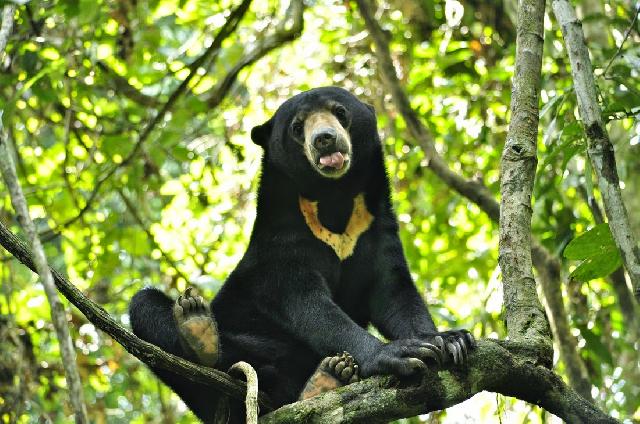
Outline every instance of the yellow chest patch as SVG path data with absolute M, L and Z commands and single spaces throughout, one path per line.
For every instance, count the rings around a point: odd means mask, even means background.
M 299 201 L 300 209 L 308 226 L 312 232 L 314 236 L 332 248 L 340 260 L 344 260 L 353 254 L 356 245 L 359 238 L 370 226 L 374 218 L 372 214 L 367 210 L 363 194 L 359 193 L 355 198 L 352 212 L 344 232 L 340 234 L 331 231 L 322 225 L 318 217 L 318 202 L 311 201 L 300 196 Z

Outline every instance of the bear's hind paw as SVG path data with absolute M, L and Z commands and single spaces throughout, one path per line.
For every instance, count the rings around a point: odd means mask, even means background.
M 359 381 L 359 367 L 352 356 L 347 352 L 333 356 L 324 358 L 317 369 L 307 382 L 300 396 L 301 400 L 307 399 L 330 390 Z
M 192 288 L 190 287 L 185 290 L 184 294 L 178 297 L 173 307 L 173 314 L 179 331 L 181 344 L 187 350 L 195 356 L 200 364 L 212 367 L 217 363 L 219 352 L 219 337 L 216 324 L 209 307 L 201 296 L 196 296 L 192 294 Z

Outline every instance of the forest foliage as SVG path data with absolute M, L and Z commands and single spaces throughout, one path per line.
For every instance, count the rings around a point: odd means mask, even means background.
M 261 150 L 250 142 L 249 131 L 269 117 L 281 102 L 300 91 L 323 85 L 340 85 L 376 107 L 405 252 L 414 277 L 440 328 L 469 328 L 477 338 L 505 338 L 497 242 L 499 228 L 479 207 L 456 193 L 428 170 L 423 152 L 410 135 L 377 72 L 377 60 L 363 22 L 352 1 L 307 0 L 303 16 L 304 27 L 288 31 L 301 2 L 170 0 L 34 0 L 18 3 L 14 31 L 0 60 L 0 107 L 3 125 L 16 151 L 18 173 L 51 264 L 126 327 L 128 300 L 142 287 L 151 284 L 174 296 L 191 284 L 211 299 L 242 255 L 253 223 Z M 564 44 L 551 10 L 546 11 L 538 163 L 533 202 L 533 236 L 562 262 L 562 285 L 555 294 L 563 299 L 596 404 L 616 418 L 640 421 L 639 309 L 628 287 L 616 284 L 609 275 L 622 264 L 608 227 L 603 224 L 601 200 L 589 161 Z M 507 131 L 516 37 L 515 1 L 389 0 L 379 4 L 378 18 L 389 39 L 396 71 L 414 107 L 434 137 L 436 148 L 453 170 L 471 180 L 481 181 L 499 199 L 499 160 Z M 2 249 L 0 257 L 0 417 L 3 422 L 69 421 L 71 415 L 58 348 L 45 295 L 35 276 Z M 640 69 L 640 27 L 636 3 L 628 0 L 581 1 L 579 9 L 592 59 L 604 118 L 615 148 L 621 185 L 636 237 L 640 237 Z M 140 362 L 70 307 L 71 328 L 90 418 L 97 423 L 194 422 L 193 416 Z M 495 421 L 546 422 L 550 417 L 539 408 L 495 394 L 484 394 L 430 418 L 436 422 Z M 0 220 L 17 231 L 17 224 L 6 187 L 0 184 Z M 556 369 L 562 374 L 566 365 L 556 356 Z

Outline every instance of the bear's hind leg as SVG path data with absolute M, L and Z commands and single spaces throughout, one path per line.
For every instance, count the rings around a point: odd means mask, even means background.
M 300 395 L 300 400 L 304 400 L 333 389 L 359 381 L 359 368 L 352 356 L 346 352 L 330 357 L 324 358 L 317 369 L 307 382 Z
M 177 303 L 160 291 L 152 288 L 145 288 L 136 293 L 131 302 L 129 310 L 131 324 L 133 331 L 138 337 L 159 347 L 167 352 L 195 362 L 208 361 L 202 365 L 210 366 L 213 361 L 211 349 L 207 348 L 200 349 L 197 344 L 191 347 L 193 340 L 190 335 L 197 334 L 199 328 L 202 335 L 211 335 L 211 326 L 203 316 L 202 302 L 192 296 L 190 291 L 179 298 L 182 315 L 181 319 L 176 318 Z M 209 386 L 193 382 L 180 375 L 159 367 L 151 367 L 152 371 L 178 394 L 195 414 L 205 423 L 212 423 L 219 405 L 219 394 Z M 212 337 L 206 336 L 205 342 L 201 342 L 202 346 L 211 346 Z M 188 304 L 186 308 L 182 306 L 185 299 Z M 213 323 L 213 317 L 209 312 L 209 318 Z M 216 356 L 220 351 L 216 350 Z

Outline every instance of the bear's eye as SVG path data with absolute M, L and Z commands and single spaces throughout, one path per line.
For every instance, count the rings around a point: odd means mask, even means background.
M 303 132 L 303 125 L 301 121 L 297 120 L 292 123 L 291 128 L 292 134 L 296 137 L 301 137 Z
M 348 122 L 348 116 L 347 111 L 345 107 L 341 105 L 335 105 L 333 109 L 333 113 L 343 126 L 345 126 Z

